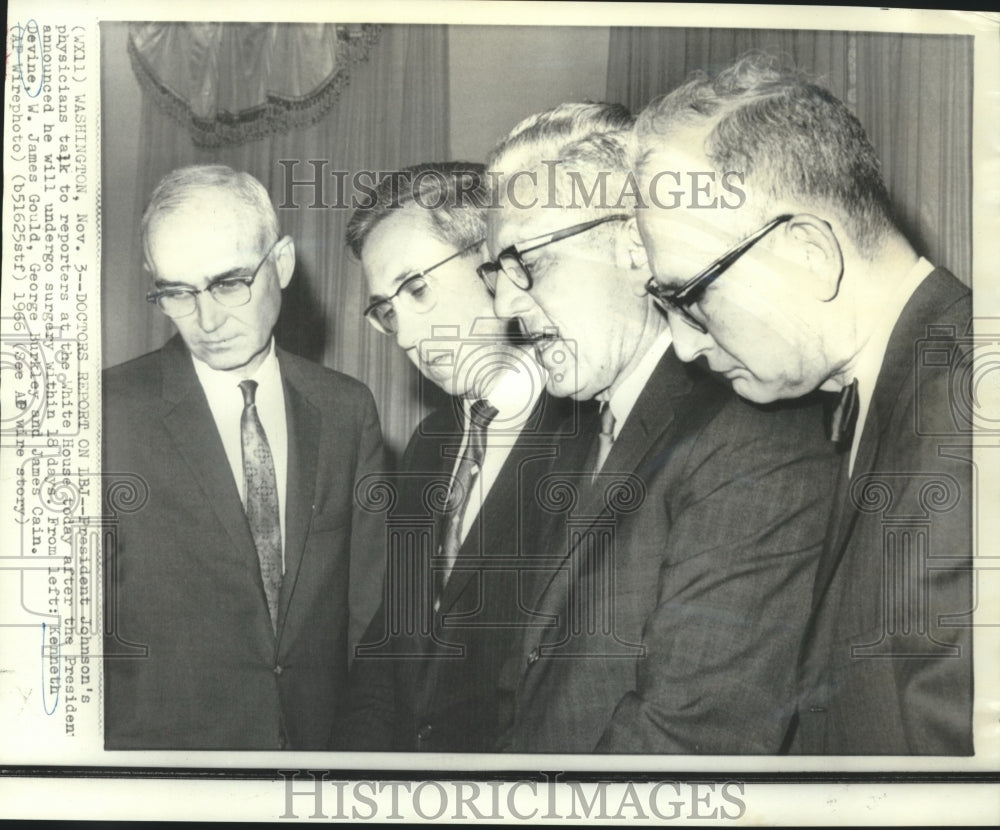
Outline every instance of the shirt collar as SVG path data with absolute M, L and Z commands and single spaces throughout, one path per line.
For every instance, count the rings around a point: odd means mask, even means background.
M 878 322 L 868 339 L 859 351 L 852 376 L 849 380 L 858 380 L 860 394 L 868 393 L 869 398 L 880 370 L 888 343 L 897 321 L 909 299 L 927 276 L 934 270 L 934 266 L 921 256 L 888 297 L 878 318 Z
M 672 343 L 672 335 L 669 328 L 665 328 L 657 337 L 631 373 L 608 399 L 597 396 L 602 400 L 606 400 L 615 419 L 614 438 L 617 439 L 630 413 L 656 367 Z
M 904 308 L 919 286 L 934 271 L 934 266 L 921 256 L 888 297 L 880 315 L 878 323 L 868 339 L 859 351 L 852 375 L 847 381 L 858 380 L 858 416 L 853 438 L 849 466 L 852 472 L 865 422 L 870 406 L 875 386 L 883 364 L 886 350 L 893 331 Z

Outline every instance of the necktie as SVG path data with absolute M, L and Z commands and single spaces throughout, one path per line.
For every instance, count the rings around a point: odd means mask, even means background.
M 277 630 L 278 601 L 282 578 L 282 553 L 279 510 L 276 475 L 271 451 L 254 401 L 257 382 L 246 379 L 239 384 L 244 400 L 244 407 L 241 418 L 241 437 L 245 490 L 245 508 L 256 549 L 273 629 Z
M 602 407 L 601 412 L 601 428 L 599 436 L 599 444 L 597 457 L 592 476 L 595 478 L 602 468 L 610 452 L 614 442 L 614 437 L 615 419 L 609 404 L 605 402 Z
M 446 568 L 435 570 L 435 600 L 439 601 L 446 581 L 451 572 L 461 546 L 461 534 L 462 520 L 471 494 L 473 482 L 481 468 L 486 450 L 486 430 L 498 411 L 485 400 L 479 400 L 472 404 L 468 428 L 468 439 L 452 481 L 445 507 L 444 526 L 438 553 L 446 558 Z
M 853 437 L 859 409 L 858 390 L 858 383 L 856 379 L 841 390 L 835 407 L 830 417 L 828 437 L 842 449 L 849 447 L 853 441 Z

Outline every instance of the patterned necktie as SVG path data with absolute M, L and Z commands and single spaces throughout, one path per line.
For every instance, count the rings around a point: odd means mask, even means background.
M 855 379 L 841 390 L 838 396 L 836 405 L 830 417 L 828 437 L 833 442 L 837 444 L 840 449 L 845 449 L 852 444 L 859 409 L 858 388 L 858 381 Z
M 254 401 L 257 382 L 246 379 L 239 384 L 245 402 L 241 418 L 241 437 L 245 490 L 245 508 L 256 549 L 273 629 L 277 631 L 278 601 L 282 578 L 282 547 L 276 474 L 269 444 Z
M 604 401 L 601 411 L 601 430 L 599 436 L 598 454 L 592 475 L 595 479 L 608 458 L 615 440 L 614 435 L 615 419 L 609 404 Z
M 451 572 L 461 546 L 461 534 L 462 522 L 473 487 L 474 479 L 481 470 L 486 448 L 486 430 L 498 411 L 485 400 L 478 400 L 471 407 L 466 446 L 454 475 L 446 504 L 442 541 L 439 548 L 439 555 L 444 556 L 447 564 L 445 569 L 438 569 L 434 572 L 435 582 L 435 603 L 439 601 L 445 584 Z

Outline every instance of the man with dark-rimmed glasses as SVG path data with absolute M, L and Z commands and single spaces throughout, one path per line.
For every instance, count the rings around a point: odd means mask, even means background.
M 969 417 L 962 418 L 956 402 L 970 400 L 971 293 L 953 275 L 922 258 L 895 224 L 875 151 L 857 118 L 835 96 L 763 56 L 750 56 L 712 77 L 699 76 L 648 107 L 638 122 L 638 183 L 649 188 L 662 171 L 716 181 L 739 174 L 743 197 L 737 203 L 706 192 L 697 207 L 640 210 L 639 225 L 654 276 L 647 287 L 670 318 L 680 359 L 705 361 L 747 399 L 767 404 L 824 389 L 839 399 L 829 430 L 843 457 L 830 522 L 813 590 L 813 610 L 803 631 L 797 711 L 785 742 L 790 751 L 808 754 L 972 754 L 972 464 L 961 434 L 972 429 Z
M 271 334 L 296 263 L 293 241 L 281 235 L 269 194 L 256 178 L 220 165 L 200 165 L 173 170 L 155 188 L 141 223 L 144 263 L 152 284 L 146 298 L 172 320 L 178 334 L 158 350 L 106 371 L 103 383 L 105 483 L 109 507 L 116 519 L 114 538 L 108 542 L 106 568 L 105 739 L 107 749 L 329 749 L 337 716 L 345 707 L 349 652 L 378 601 L 381 523 L 354 505 L 355 484 L 382 466 L 380 429 L 371 393 L 357 381 L 279 350 Z M 115 493 L 132 491 L 135 501 L 125 504 Z
M 481 165 L 454 162 L 421 164 L 384 178 L 370 206 L 357 209 L 348 226 L 348 243 L 362 265 L 370 301 L 363 312 L 373 327 L 402 349 L 424 377 L 452 397 L 418 424 L 402 459 L 400 472 L 379 482 L 381 490 L 393 493 L 386 515 L 386 598 L 358 649 L 352 669 L 350 710 L 343 730 L 344 748 L 359 750 L 478 752 L 493 750 L 501 726 L 497 692 L 499 666 L 512 637 L 526 618 L 516 604 L 522 547 L 538 533 L 533 506 L 536 481 L 546 472 L 559 448 L 557 428 L 569 408 L 545 393 L 543 375 L 529 348 L 510 340 L 508 322 L 495 316 L 490 295 L 478 277 L 489 197 Z
M 517 317 L 546 371 L 548 388 L 553 394 L 601 402 L 601 416 L 586 424 L 538 495 L 554 516 L 532 553 L 537 568 L 525 578 L 521 601 L 539 620 L 516 640 L 502 678 L 510 716 L 501 747 L 514 752 L 564 752 L 762 754 L 778 752 L 795 705 L 795 666 L 790 660 L 808 613 L 810 588 L 826 518 L 834 456 L 824 444 L 820 407 L 801 407 L 766 413 L 746 403 L 706 373 L 676 359 L 666 316 L 645 290 L 650 274 L 634 216 L 640 196 L 631 177 L 631 116 L 617 104 L 564 104 L 523 121 L 495 148 L 488 163 L 496 182 L 498 208 L 489 213 L 488 245 L 494 259 L 478 268 L 501 316 Z

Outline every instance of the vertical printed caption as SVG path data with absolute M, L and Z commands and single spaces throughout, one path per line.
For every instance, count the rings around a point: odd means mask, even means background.
M 99 431 L 100 302 L 98 236 L 97 27 L 51 24 L 33 19 L 9 24 L 7 32 L 3 277 L 0 310 L 0 571 L 0 711 L 4 712 L 5 755 L 18 762 L 53 762 L 53 751 L 88 755 L 100 748 L 101 564 L 102 527 Z

